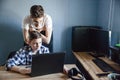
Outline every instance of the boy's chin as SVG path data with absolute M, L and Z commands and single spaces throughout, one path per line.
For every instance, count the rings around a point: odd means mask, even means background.
M 38 49 L 40 48 L 36 49 L 34 50 L 36 51 L 40 50 Z
M 38 51 L 40 49 L 34 49 L 34 51 Z

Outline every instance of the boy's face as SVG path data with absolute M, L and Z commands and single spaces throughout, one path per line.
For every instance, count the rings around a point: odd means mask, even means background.
M 43 22 L 43 17 L 39 18 L 32 18 L 32 21 L 35 27 L 41 27 L 43 26 L 39 23 Z
M 29 45 L 30 45 L 33 51 L 35 51 L 39 50 L 40 47 L 42 43 L 42 39 L 40 38 L 36 39 L 32 39 L 34 40 L 30 41 Z

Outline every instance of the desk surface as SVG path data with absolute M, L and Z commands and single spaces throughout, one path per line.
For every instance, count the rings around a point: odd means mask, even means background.
M 8 71 L 6 71 L 2 68 L 0 68 L 1 69 L 0 72 L 0 80 L 72 80 L 65 75 L 66 74 L 61 73 L 57 73 L 51 74 L 40 76 L 35 77 L 31 77 L 27 75 L 23 75 L 19 73 Z M 73 67 L 77 67 L 73 64 L 69 64 L 71 65 L 64 65 L 69 68 L 68 69 L 72 68 Z
M 91 60 L 95 58 L 93 57 L 89 54 L 86 52 L 73 52 L 73 53 L 77 59 L 83 66 L 88 73 L 93 79 L 94 80 L 108 80 L 107 76 L 98 77 L 96 74 L 105 73 Z M 102 59 L 113 67 L 117 70 L 120 71 L 120 66 L 116 63 L 107 58 L 103 57 L 100 58 Z
M 32 77 L 26 75 L 22 75 L 22 74 L 8 71 L 0 71 L 0 80 L 55 80 L 53 79 L 60 80 L 67 80 L 67 76 L 62 73 L 56 73 L 42 76 Z

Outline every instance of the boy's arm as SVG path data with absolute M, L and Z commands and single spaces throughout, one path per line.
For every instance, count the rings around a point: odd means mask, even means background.
M 17 72 L 19 72 L 20 66 L 13 66 L 13 68 L 12 66 L 10 70 Z
M 22 74 L 27 74 L 31 73 L 31 68 L 27 68 L 24 66 L 13 66 L 13 68 L 12 66 L 10 70 L 13 71 L 18 72 Z

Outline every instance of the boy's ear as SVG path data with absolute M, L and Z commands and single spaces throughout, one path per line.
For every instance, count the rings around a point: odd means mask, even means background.
M 29 44 L 29 41 L 27 41 L 26 44 Z

